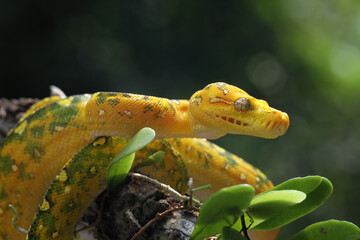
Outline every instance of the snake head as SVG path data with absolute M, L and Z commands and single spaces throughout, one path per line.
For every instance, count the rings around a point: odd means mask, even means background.
M 233 134 L 238 134 L 251 135 L 266 138 L 275 138 L 282 135 L 287 131 L 289 124 L 289 118 L 287 114 L 270 107 L 266 101 L 257 99 L 251 96 L 240 88 L 224 83 L 219 82 L 210 84 L 203 89 L 197 92 L 191 97 L 189 106 L 191 126 L 193 131 L 197 136 L 211 139 L 215 139 L 228 133 Z

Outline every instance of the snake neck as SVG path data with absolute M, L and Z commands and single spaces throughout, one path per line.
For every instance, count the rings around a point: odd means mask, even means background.
M 131 137 L 143 127 L 149 127 L 155 130 L 156 134 L 156 138 L 198 137 L 192 130 L 189 114 L 189 102 L 186 100 L 171 100 L 163 98 L 141 95 L 117 93 L 101 93 L 94 94 L 87 104 L 86 109 L 86 119 L 88 128 L 91 132 L 92 137 L 105 136 L 110 136 Z

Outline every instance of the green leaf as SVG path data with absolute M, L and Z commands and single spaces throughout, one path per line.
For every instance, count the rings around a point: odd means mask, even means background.
M 117 161 L 117 162 L 109 166 L 107 173 L 107 188 L 110 190 L 114 189 L 114 188 L 124 180 L 129 172 L 133 163 L 133 161 L 135 158 L 135 153 L 131 153 L 131 154 L 121 158 L 121 161 Z M 113 160 L 118 159 L 117 157 Z
M 237 185 L 221 189 L 219 191 L 212 195 L 205 201 L 200 209 L 199 216 L 194 230 L 190 238 L 191 240 L 201 239 L 212 236 L 221 232 L 221 229 L 225 226 L 230 226 L 234 224 L 241 215 L 245 212 L 249 205 L 254 195 L 255 190 L 252 186 L 243 184 L 245 185 Z
M 207 190 L 207 191 L 211 189 L 211 185 L 209 184 L 207 185 L 201 186 L 193 189 L 193 192 L 202 191 Z
M 331 220 L 327 220 L 329 221 L 325 221 L 313 224 L 309 226 L 300 232 L 295 235 L 290 239 L 295 240 L 336 240 L 340 239 L 345 240 L 360 240 L 360 230 L 357 226 L 352 223 L 345 221 Z
M 287 190 L 291 189 L 301 191 L 305 193 L 309 193 L 311 192 L 318 187 L 321 183 L 323 178 L 320 176 L 308 176 L 306 177 L 299 177 L 290 179 L 276 186 L 272 189 L 269 191 L 278 190 Z
M 251 229 L 258 230 L 269 230 L 278 228 L 291 222 L 311 212 L 323 204 L 325 200 L 329 197 L 332 192 L 332 186 L 331 182 L 327 179 L 320 176 L 307 176 L 309 177 L 291 179 L 275 187 L 268 191 L 289 190 L 295 190 L 300 191 L 306 194 L 306 199 L 299 203 L 284 209 L 280 209 L 278 213 L 260 223 L 256 225 L 251 226 Z M 249 214 L 252 215 L 252 212 L 250 208 Z
M 123 150 L 119 153 L 116 160 L 114 159 L 112 163 L 112 164 L 117 162 L 118 161 L 119 161 L 124 157 L 139 150 L 145 146 L 152 141 L 155 137 L 155 132 L 152 128 L 145 127 L 138 131 Z
M 278 190 L 274 191 L 270 191 L 259 194 L 254 197 L 250 205 L 251 212 L 251 216 L 254 221 L 254 226 L 258 225 L 261 222 L 274 215 L 280 211 L 284 209 L 299 203 L 303 201 L 306 197 L 306 194 L 300 191 L 294 190 Z
M 154 139 L 155 135 L 155 131 L 152 129 L 147 127 L 142 129 L 137 133 L 135 135 L 129 142 L 125 148 L 116 156 L 110 164 L 108 168 L 106 179 L 107 183 L 108 190 L 114 189 L 113 188 L 124 180 L 131 168 L 133 161 L 135 157 L 135 152 L 144 147 Z
M 163 160 L 165 153 L 164 151 L 160 151 L 156 152 L 150 156 L 145 160 L 141 162 L 133 168 L 134 171 L 140 168 L 153 165 Z
M 231 227 L 226 226 L 222 228 L 221 235 L 223 240 L 247 240 L 240 232 L 236 230 L 231 228 Z

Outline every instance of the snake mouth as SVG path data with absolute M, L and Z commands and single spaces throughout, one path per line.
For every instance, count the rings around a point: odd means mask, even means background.
M 243 121 L 238 120 L 234 118 L 225 116 L 221 116 L 217 114 L 215 114 L 215 117 L 223 120 L 228 122 L 232 124 L 237 124 L 235 125 L 243 126 L 245 127 L 249 125 L 249 124 Z

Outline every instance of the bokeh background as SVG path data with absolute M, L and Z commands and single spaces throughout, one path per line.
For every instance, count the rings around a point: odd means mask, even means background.
M 216 141 L 220 145 L 237 154 L 261 169 L 277 184 L 290 178 L 315 174 L 329 178 L 334 186 L 334 192 L 328 201 L 316 211 L 284 228 L 279 239 L 288 239 L 290 235 L 315 222 L 330 219 L 348 220 L 360 226 L 360 9 L 358 1 L 321 0 L 317 1 L 287 0 L 261 1 L 150 0 L 95 1 L 0 1 L 0 97 L 14 98 L 21 97 L 32 97 L 41 98 L 47 96 L 49 85 L 56 85 L 69 95 L 88 92 L 105 91 L 117 91 L 137 93 L 173 98 L 187 98 L 210 82 L 222 81 L 241 87 L 255 97 L 267 100 L 271 105 L 288 113 L 291 120 L 291 125 L 286 135 L 274 140 L 268 140 L 245 136 L 226 136 Z

